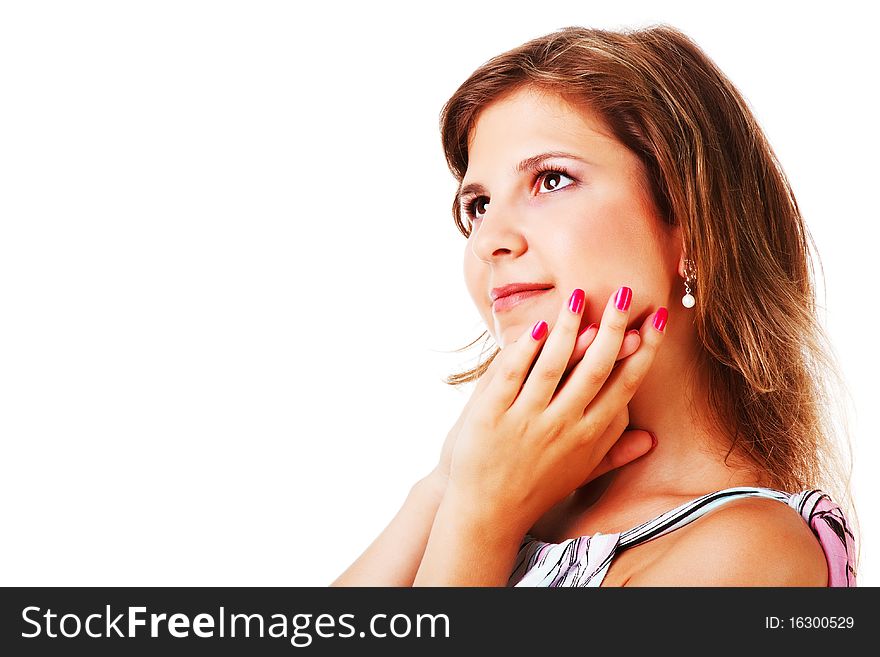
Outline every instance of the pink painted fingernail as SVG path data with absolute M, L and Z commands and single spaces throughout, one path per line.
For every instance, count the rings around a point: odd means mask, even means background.
M 573 292 L 569 300 L 569 307 L 570 311 L 576 314 L 580 313 L 583 307 L 585 298 L 585 293 L 583 289 L 576 288 Z
M 653 322 L 653 326 L 658 332 L 663 332 L 665 327 L 667 323 L 668 315 L 668 310 L 664 307 L 660 307 L 656 312 Z
M 652 445 L 651 450 L 652 450 L 657 446 L 658 442 L 658 440 L 656 436 L 653 432 L 649 431 L 648 432 L 652 441 Z
M 547 333 L 548 329 L 548 325 L 546 321 L 541 320 L 536 323 L 531 332 L 532 338 L 539 342 Z
M 621 311 L 625 311 L 629 309 L 632 297 L 632 291 L 629 287 L 623 286 L 617 292 L 614 299 L 614 303 L 616 308 Z
M 635 334 L 638 335 L 639 333 L 640 332 L 636 329 L 632 329 L 628 331 L 627 330 L 626 335 L 631 335 Z
M 581 334 L 582 335 L 592 328 L 598 328 L 598 324 L 594 323 L 592 323 L 582 329 L 578 334 L 578 338 Z

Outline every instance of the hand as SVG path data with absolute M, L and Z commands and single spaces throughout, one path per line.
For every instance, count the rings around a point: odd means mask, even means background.
M 548 510 L 583 483 L 603 461 L 629 421 L 622 415 L 648 370 L 665 333 L 653 327 L 654 317 L 667 315 L 664 308 L 647 317 L 640 331 L 641 340 L 638 349 L 615 367 L 629 317 L 629 308 L 618 310 L 613 294 L 606 304 L 600 328 L 585 353 L 564 382 L 560 383 L 571 355 L 581 317 L 564 306 L 551 333 L 533 339 L 530 329 L 498 355 L 496 372 L 463 418 L 451 456 L 449 486 L 458 500 L 465 500 L 487 518 L 503 518 L 503 522 L 522 534 Z
M 501 359 L 499 353 L 493 359 L 488 368 L 479 379 L 469 399 L 453 427 L 449 431 L 442 447 L 439 462 L 425 479 L 431 480 L 436 488 L 442 492 L 448 483 L 449 471 L 453 451 L 462 425 L 474 404 L 480 397 L 497 371 Z M 630 430 L 623 432 L 600 463 L 588 476 L 582 486 L 612 470 L 625 465 L 646 454 L 653 446 L 651 435 L 645 430 Z M 576 337 L 574 348 L 563 375 L 563 382 L 573 367 L 582 357 L 598 333 L 598 325 L 593 324 Z M 640 337 L 637 330 L 631 330 L 626 333 L 616 360 L 620 361 L 636 351 L 640 343 Z M 618 426 L 621 422 L 625 428 L 628 424 L 628 410 L 624 409 L 614 425 Z

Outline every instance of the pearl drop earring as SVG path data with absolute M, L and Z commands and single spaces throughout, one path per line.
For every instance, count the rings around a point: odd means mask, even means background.
M 686 275 L 684 284 L 685 286 L 685 294 L 681 300 L 684 307 L 691 308 L 695 305 L 695 298 L 692 293 L 691 284 L 695 285 L 696 281 L 694 270 L 695 269 L 693 261 L 685 259 L 685 265 Z

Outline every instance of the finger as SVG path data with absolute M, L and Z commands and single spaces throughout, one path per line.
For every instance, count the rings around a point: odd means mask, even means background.
M 631 289 L 624 286 L 608 298 L 598 332 L 582 359 L 573 369 L 565 386 L 561 388 L 552 403 L 557 413 L 563 416 L 581 417 L 585 408 L 597 394 L 613 369 L 617 355 L 620 351 L 627 325 L 632 297 Z
M 495 353 L 484 372 L 479 378 L 470 399 L 472 400 L 480 396 L 482 390 L 486 388 L 491 381 L 498 370 L 501 360 L 500 356 L 504 348 L 499 348 Z
M 643 430 L 630 430 L 624 432 L 612 446 L 599 464 L 590 474 L 584 484 L 605 474 L 610 471 L 623 466 L 637 459 L 651 451 L 655 444 L 651 433 Z
M 500 366 L 502 349 L 500 348 L 492 358 L 486 369 L 479 378 L 465 406 L 465 410 L 480 397 L 482 393 L 489 384 L 497 372 Z M 578 334 L 579 348 L 580 352 L 576 359 L 572 357 L 567 372 L 583 354 L 596 334 L 598 329 L 598 324 L 593 323 L 586 327 Z M 621 358 L 635 350 L 639 344 L 637 340 L 631 344 L 631 348 L 627 354 L 621 354 Z M 631 331 L 628 333 L 637 333 L 637 331 Z
M 549 330 L 547 322 L 543 320 L 539 320 L 515 341 L 504 348 L 495 358 L 500 359 L 497 369 L 483 394 L 488 408 L 498 412 L 506 411 L 515 401 L 522 388 L 528 372 L 547 337 Z
M 579 362 L 585 352 L 597 334 L 599 324 L 592 323 L 580 330 L 576 338 L 574 348 L 567 364 L 566 369 L 566 374 Z
M 489 384 L 498 368 L 500 361 L 501 349 L 499 349 L 495 354 L 486 369 L 477 381 L 472 398 L 478 396 L 483 389 Z
M 574 366 L 582 357 L 593 341 L 597 334 L 599 325 L 594 323 L 583 329 L 576 340 L 574 350 L 569 361 L 569 366 Z M 631 329 L 626 332 L 620 349 L 617 356 L 617 360 L 620 360 L 635 352 L 640 342 L 639 333 L 638 329 Z
M 629 356 L 637 350 L 641 342 L 641 338 L 638 329 L 631 329 L 626 332 L 616 360 L 619 361 Z
M 568 300 L 561 309 L 554 325 L 515 403 L 516 407 L 527 412 L 545 409 L 553 396 L 569 362 L 581 322 L 581 317 L 585 304 L 585 293 L 581 288 L 575 288 Z
M 646 318 L 641 331 L 642 341 L 638 351 L 620 364 L 611 375 L 607 382 L 585 410 L 582 420 L 584 435 L 598 435 L 631 400 L 653 363 L 665 335 L 665 328 L 668 315 L 666 308 L 662 307 Z M 610 444 L 603 435 L 595 449 L 608 451 Z
M 573 354 L 568 363 L 565 374 L 557 389 L 557 393 L 567 382 L 567 378 L 574 367 L 581 359 L 597 333 L 598 329 L 598 324 L 593 324 L 585 328 L 576 341 Z M 627 357 L 636 351 L 639 345 L 641 340 L 637 329 L 633 329 L 626 332 L 616 359 L 618 362 Z M 614 363 L 616 368 L 618 363 Z

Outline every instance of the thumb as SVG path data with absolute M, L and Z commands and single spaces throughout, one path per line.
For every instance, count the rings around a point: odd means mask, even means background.
M 656 438 L 653 433 L 645 430 L 635 429 L 624 431 L 590 475 L 588 482 L 612 470 L 623 466 L 643 456 L 652 450 L 656 444 Z

